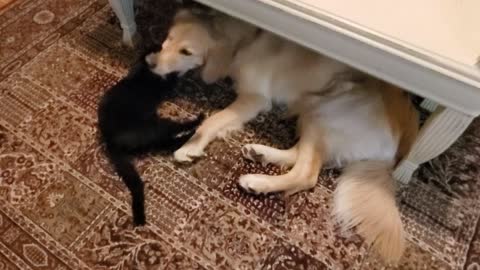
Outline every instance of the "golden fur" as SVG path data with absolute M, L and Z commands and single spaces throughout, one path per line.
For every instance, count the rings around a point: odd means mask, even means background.
M 269 110 L 273 101 L 290 104 L 296 102 L 303 96 L 309 93 L 322 90 L 337 72 L 343 72 L 349 68 L 345 65 L 306 49 L 293 43 L 280 38 L 268 32 L 264 31 L 257 36 L 255 40 L 237 52 L 229 69 L 229 74 L 235 82 L 235 89 L 238 95 L 237 99 L 229 106 L 206 120 L 197 131 L 201 138 L 195 143 L 188 143 L 174 154 L 176 161 L 189 162 L 194 158 L 202 155 L 205 147 L 214 139 L 219 136 L 223 136 L 230 131 L 241 128 L 243 124 L 252 119 L 260 112 Z
M 274 176 L 251 174 L 242 176 L 239 180 L 239 185 L 249 192 L 261 193 L 282 191 L 289 195 L 316 186 L 320 169 L 325 166 L 345 167 L 334 196 L 334 214 L 343 229 L 355 228 L 387 261 L 397 262 L 404 248 L 404 234 L 399 211 L 395 202 L 394 183 L 390 171 L 399 159 L 407 154 L 415 138 L 418 127 L 416 113 L 408 98 L 401 90 L 383 82 L 368 77 L 363 81 L 357 81 L 356 71 L 343 64 L 265 31 L 258 32 L 251 26 L 234 19 L 219 15 L 221 19 L 182 14 L 170 31 L 170 38 L 160 53 L 147 57 L 155 65 L 154 71 L 162 75 L 171 71 L 185 72 L 203 64 L 202 77 L 208 83 L 228 75 L 234 80 L 238 97 L 231 105 L 205 120 L 198 129 L 195 137 L 174 153 L 175 159 L 184 163 L 202 155 L 205 148 L 211 141 L 241 127 L 259 113 L 270 109 L 273 102 L 285 103 L 299 114 L 298 129 L 299 141 L 293 148 L 284 150 L 256 144 L 245 145 L 242 150 L 245 157 L 257 161 L 273 163 L 293 167 L 287 174 Z M 192 56 L 187 64 L 178 64 L 186 59 L 179 51 L 186 47 L 192 50 Z M 236 29 L 231 32 L 224 29 Z
M 393 134 L 398 137 L 399 145 L 396 157 L 396 164 L 407 155 L 414 143 L 418 133 L 419 122 L 418 119 L 418 113 L 409 99 L 406 92 L 399 88 L 384 82 L 379 82 L 382 89 L 381 94 L 384 102 L 386 114 L 388 118 Z
M 199 11 L 195 14 L 188 10 L 180 10 L 174 18 L 174 23 L 170 30 L 167 38 L 163 44 L 161 52 L 149 54 L 146 58 L 147 62 L 153 67 L 151 70 L 160 75 L 165 75 L 172 72 L 178 72 L 182 73 L 203 65 L 202 72 L 202 78 L 206 83 L 211 83 L 223 78 L 228 75 L 229 67 L 237 50 L 249 43 L 255 36 L 259 29 L 228 16 L 211 11 L 210 13 Z M 189 55 L 184 54 L 185 50 Z
M 240 178 L 240 185 L 249 191 L 259 193 L 284 191 L 288 194 L 311 188 L 316 184 L 321 167 L 325 165 L 345 167 L 334 194 L 334 216 L 344 230 L 355 228 L 375 249 L 387 261 L 395 263 L 401 258 L 405 245 L 403 227 L 395 200 L 394 180 L 390 174 L 395 163 L 406 155 L 413 144 L 418 128 L 418 116 L 408 97 L 398 88 L 374 79 L 367 79 L 364 83 L 355 83 L 352 89 L 348 90 L 341 83 L 333 88 L 339 90 L 331 92 L 326 96 L 307 97 L 301 103 L 309 105 L 300 110 L 299 128 L 299 141 L 292 149 L 282 150 L 255 144 L 245 145 L 242 151 L 245 157 L 251 160 L 293 167 L 287 174 L 278 176 L 256 175 L 245 175 Z

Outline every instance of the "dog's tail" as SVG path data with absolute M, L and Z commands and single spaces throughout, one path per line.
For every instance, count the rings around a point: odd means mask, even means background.
M 404 231 L 399 210 L 396 205 L 394 180 L 391 175 L 392 163 L 384 161 L 361 161 L 352 164 L 347 167 L 339 179 L 339 183 L 334 195 L 334 214 L 342 229 L 346 230 L 356 227 L 359 234 L 364 237 L 369 244 L 373 244 L 373 246 L 385 261 L 395 263 L 400 259 L 405 247 Z
M 129 190 L 131 195 L 133 220 L 136 226 L 145 225 L 146 221 L 145 213 L 144 198 L 144 184 L 134 165 L 132 156 L 130 156 L 113 149 L 107 149 L 107 153 L 117 173 L 123 181 Z
M 148 153 L 153 153 L 163 151 L 173 151 L 182 146 L 188 139 L 194 135 L 195 129 L 203 120 L 205 116 L 201 115 L 196 118 L 196 119 L 180 123 L 172 121 L 170 122 L 157 123 L 162 120 L 156 119 L 150 122 L 146 122 L 143 126 L 116 136 L 114 140 L 115 147 L 128 154 L 136 156 Z

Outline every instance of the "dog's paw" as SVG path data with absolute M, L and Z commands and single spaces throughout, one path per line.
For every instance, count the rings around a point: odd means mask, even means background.
M 241 149 L 242 154 L 244 158 L 250 160 L 254 162 L 258 162 L 265 166 L 269 162 L 266 162 L 264 154 L 257 150 L 255 144 L 245 144 Z
M 267 179 L 265 179 L 265 176 L 260 174 L 248 174 L 240 177 L 239 181 L 239 185 L 244 191 L 255 194 L 265 194 L 271 192 L 271 188 Z
M 204 149 L 196 144 L 190 144 L 188 143 L 176 151 L 174 153 L 174 158 L 176 161 L 184 163 L 188 163 L 192 162 L 194 158 L 200 157 L 204 155 Z

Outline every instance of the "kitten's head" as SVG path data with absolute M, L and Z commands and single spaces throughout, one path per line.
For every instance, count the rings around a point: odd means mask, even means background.
M 165 86 L 168 84 L 174 86 L 178 80 L 179 76 L 179 72 L 171 72 L 162 76 L 158 74 L 153 72 L 150 68 L 149 64 L 145 60 L 145 58 L 143 58 L 132 66 L 126 78 L 138 85 L 155 85 L 159 86 L 161 85 Z

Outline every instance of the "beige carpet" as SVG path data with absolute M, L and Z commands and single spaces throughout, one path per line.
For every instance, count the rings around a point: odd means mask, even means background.
M 119 45 L 121 33 L 106 0 L 17 0 L 2 8 L 4 0 L 0 5 L 0 269 L 185 269 L 386 269 L 357 235 L 340 236 L 329 216 L 337 171 L 324 171 L 315 190 L 294 196 L 287 201 L 278 196 L 256 197 L 240 192 L 235 184 L 239 175 L 248 172 L 279 173 L 279 168 L 265 167 L 242 160 L 239 147 L 248 142 L 259 142 L 284 147 L 292 143 L 292 124 L 268 114 L 258 118 L 243 131 L 226 141 L 215 141 L 208 149 L 208 156 L 192 165 L 178 166 L 165 156 L 150 157 L 139 164 L 147 186 L 148 227 L 132 230 L 128 195 L 124 186 L 113 173 L 96 140 L 96 105 L 102 92 L 121 78 L 126 72 L 134 52 Z M 416 179 L 399 193 L 403 218 L 408 232 L 409 247 L 398 269 L 480 269 L 480 236 L 478 225 L 480 210 L 480 121 L 477 120 L 462 138 L 444 155 L 423 167 Z M 234 95 L 225 83 L 207 87 L 196 80 L 187 78 L 183 81 L 179 96 L 161 110 L 176 117 L 204 111 L 211 112 L 228 104 Z M 172 0 L 139 1 L 138 19 L 140 31 L 147 44 L 162 40 L 174 7 Z

